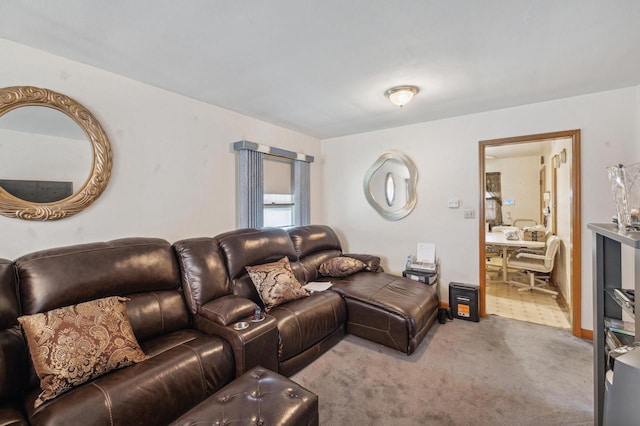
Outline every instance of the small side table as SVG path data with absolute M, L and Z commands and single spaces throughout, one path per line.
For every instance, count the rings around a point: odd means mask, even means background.
M 420 270 L 407 269 L 403 271 L 402 276 L 413 280 L 422 282 L 428 285 L 434 285 L 438 284 L 438 272 L 432 272 Z

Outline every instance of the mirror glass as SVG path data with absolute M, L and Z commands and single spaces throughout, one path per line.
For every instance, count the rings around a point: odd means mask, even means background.
M 385 193 L 385 197 L 387 204 L 389 207 L 393 206 L 395 199 L 395 183 L 394 176 L 392 172 L 388 172 L 386 176 Z
M 112 156 L 110 143 L 98 120 L 83 105 L 64 95 L 47 89 L 30 86 L 0 87 L 0 215 L 27 220 L 53 220 L 65 218 L 80 212 L 97 199 L 106 187 L 111 174 Z
M 55 109 L 39 106 L 25 106 L 13 110 L 0 117 L 0 182 L 0 186 L 13 196 L 32 202 L 50 202 L 59 201 L 70 196 L 86 182 L 90 175 L 92 160 L 91 146 L 85 133 L 75 121 L 65 114 Z
M 374 209 L 383 217 L 390 220 L 399 220 L 411 213 L 416 203 L 417 169 L 411 159 L 402 153 L 396 151 L 392 151 L 384 154 L 370 167 L 365 176 L 364 183 L 365 196 Z

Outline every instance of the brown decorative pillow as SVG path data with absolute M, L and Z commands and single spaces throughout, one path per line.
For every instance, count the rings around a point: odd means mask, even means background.
M 366 264 L 358 259 L 340 256 L 329 259 L 321 264 L 319 269 L 321 275 L 334 277 L 344 277 L 352 274 L 366 268 Z
M 40 379 L 42 392 L 35 401 L 34 408 L 80 384 L 113 370 L 127 366 L 147 359 L 135 337 L 126 311 L 125 298 L 109 297 L 56 309 L 43 313 L 24 316 L 18 318 L 24 332 L 36 373 Z
M 309 295 L 296 278 L 292 271 L 288 258 L 286 256 L 276 262 L 261 265 L 245 267 L 265 306 L 265 311 L 268 311 L 277 306 L 288 301 L 295 300 Z

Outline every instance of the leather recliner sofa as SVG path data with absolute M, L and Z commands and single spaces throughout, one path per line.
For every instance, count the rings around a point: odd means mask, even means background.
M 235 378 L 233 353 L 226 340 L 194 329 L 183 298 L 179 267 L 171 245 L 162 239 L 132 238 L 103 243 L 95 243 L 45 250 L 21 257 L 13 263 L 14 271 L 2 274 L 2 304 L 0 308 L 4 331 L 0 339 L 3 349 L 0 393 L 4 397 L 0 406 L 0 424 L 167 424 Z M 110 372 L 75 388 L 34 409 L 34 402 L 41 390 L 29 358 L 26 345 L 17 327 L 16 314 L 28 315 L 113 295 L 128 297 L 127 311 L 133 330 L 142 349 L 150 358 L 143 362 Z
M 341 278 L 329 278 L 318 275 L 318 267 L 323 261 L 342 254 L 340 241 L 330 227 L 314 225 L 287 229 L 241 229 L 212 237 L 194 238 L 173 243 L 154 238 L 134 238 L 51 249 L 23 256 L 13 262 L 0 259 L 0 424 L 167 424 L 258 364 L 288 377 L 307 365 L 337 342 L 348 332 L 410 354 L 424 337 L 436 318 L 438 298 L 434 287 L 382 272 L 377 257 L 366 255 L 348 255 L 364 260 L 366 270 Z M 79 386 L 36 408 L 33 403 L 40 390 L 17 320 L 18 316 L 41 312 L 107 296 L 124 296 L 128 298 L 127 311 L 136 337 L 149 360 L 111 372 Z M 332 289 L 274 307 L 259 323 L 249 321 L 256 307 L 263 305 L 244 267 L 276 261 L 285 256 L 289 258 L 293 272 L 301 283 L 316 280 L 332 280 Z M 242 319 L 250 324 L 246 330 L 236 330 L 234 324 Z

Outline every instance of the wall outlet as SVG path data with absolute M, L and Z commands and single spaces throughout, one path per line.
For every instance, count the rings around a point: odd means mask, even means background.
M 475 210 L 473 209 L 465 209 L 464 212 L 464 218 L 467 219 L 474 219 L 475 217 Z
M 459 200 L 455 199 L 452 199 L 448 200 L 448 208 L 459 208 Z

